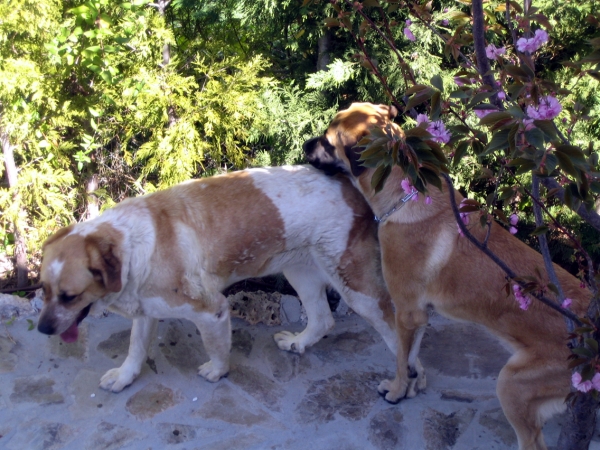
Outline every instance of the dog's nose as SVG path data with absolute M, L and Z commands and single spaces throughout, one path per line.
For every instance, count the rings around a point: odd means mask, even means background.
M 53 335 L 55 332 L 55 325 L 50 322 L 52 321 L 40 319 L 38 323 L 38 324 L 37 328 L 39 332 L 49 335 Z

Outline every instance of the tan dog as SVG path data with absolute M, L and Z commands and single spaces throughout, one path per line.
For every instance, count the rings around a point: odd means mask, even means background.
M 497 393 L 506 416 L 517 434 L 520 449 L 546 449 L 541 430 L 546 419 L 564 407 L 565 398 L 570 389 L 570 372 L 567 367 L 568 348 L 566 327 L 561 315 L 534 299 L 528 311 L 521 310 L 512 293 L 508 297 L 504 288 L 507 281 L 501 269 L 466 239 L 458 234 L 456 221 L 451 209 L 447 188 L 442 192 L 430 186 L 431 205 L 425 204 L 422 195 L 418 201 L 408 201 L 402 208 L 392 210 L 405 195 L 400 185 L 405 176 L 397 165 L 378 194 L 370 187 L 373 170 L 362 167 L 357 159 L 361 149 L 355 145 L 373 127 L 383 127 L 396 115 L 396 108 L 360 102 L 337 114 L 324 135 L 306 142 L 304 148 L 309 161 L 315 166 L 331 173 L 345 172 L 365 196 L 378 218 L 389 215 L 379 228 L 384 277 L 396 308 L 396 323 L 399 341 L 397 374 L 395 380 L 384 380 L 378 388 L 388 401 L 395 402 L 406 396 L 411 396 L 410 377 L 417 377 L 420 387 L 424 386 L 417 358 L 421 338 L 428 319 L 427 308 L 430 304 L 440 313 L 451 318 L 479 323 L 511 346 L 514 353 L 498 376 Z M 536 267 L 544 271 L 542 256 L 510 234 L 500 225 L 493 222 L 488 246 L 520 276 L 534 275 Z M 578 280 L 559 267 L 555 267 L 566 296 L 573 299 L 573 310 L 580 315 L 586 309 L 590 297 L 588 291 L 580 288 Z M 471 225 L 469 230 L 482 241 L 486 232 L 478 225 Z M 459 204 L 462 198 L 457 192 L 456 200 Z M 404 133 L 394 124 L 399 136 Z
M 395 354 L 397 346 L 392 305 L 381 275 L 379 249 L 372 212 L 362 197 L 343 176 L 334 180 L 309 166 L 252 169 L 184 183 L 164 191 L 124 201 L 95 219 L 64 228 L 46 240 L 41 275 L 46 296 L 37 329 L 45 334 L 60 334 L 67 341 L 77 340 L 77 325 L 86 316 L 92 305 L 108 308 L 133 320 L 129 353 L 121 367 L 108 371 L 101 379 L 100 387 L 116 392 L 131 384 L 142 368 L 159 318 L 184 318 L 196 323 L 210 360 L 199 368 L 199 374 L 210 381 L 216 381 L 228 372 L 231 341 L 229 305 L 221 291 L 233 283 L 246 278 L 283 272 L 298 293 L 305 308 L 308 321 L 306 329 L 298 334 L 283 331 L 273 336 L 281 349 L 301 353 L 322 338 L 335 325 L 324 293 L 328 284 L 337 289 L 348 304 L 376 328 Z

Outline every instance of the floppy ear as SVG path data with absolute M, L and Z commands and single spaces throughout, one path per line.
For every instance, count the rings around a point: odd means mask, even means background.
M 393 119 L 398 115 L 398 111 L 396 107 L 394 105 L 390 105 L 389 108 L 389 114 L 388 112 L 389 119 Z
M 326 174 L 331 175 L 345 171 L 343 164 L 335 154 L 335 148 L 327 140 L 320 137 L 316 137 L 306 141 L 303 145 L 303 149 L 308 162 L 314 167 L 325 172 Z
M 102 237 L 91 235 L 86 238 L 86 248 L 89 259 L 89 265 L 88 269 L 95 275 L 100 273 L 104 286 L 111 292 L 119 292 L 122 288 L 121 276 L 122 262 L 118 250 L 118 246 L 116 242 L 112 242 L 109 237 Z
M 359 160 L 361 148 L 357 147 L 354 145 L 344 145 L 344 151 L 346 156 L 350 164 L 350 168 L 353 176 L 356 177 L 360 176 L 366 169 Z
M 66 235 L 72 231 L 74 225 L 72 224 L 59 230 L 55 233 L 46 239 L 42 246 L 42 250 L 43 250 L 47 247 L 46 246 L 59 239 L 66 236 Z

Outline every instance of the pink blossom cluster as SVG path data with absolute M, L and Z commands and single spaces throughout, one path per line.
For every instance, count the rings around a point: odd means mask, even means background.
M 573 387 L 575 387 L 578 391 L 586 393 L 593 389 L 600 392 L 600 373 L 596 373 L 591 380 L 583 381 L 581 374 L 577 372 L 572 374 L 572 381 Z
M 534 37 L 528 39 L 526 38 L 522 38 L 518 39 L 516 44 L 518 51 L 523 52 L 527 52 L 532 53 L 536 51 L 543 45 L 548 42 L 548 34 L 544 29 L 539 29 L 535 31 Z
M 480 110 L 474 110 L 475 113 L 477 117 L 481 119 L 482 118 L 493 112 L 497 111 L 493 109 L 482 109 Z
M 466 226 L 470 223 L 469 216 L 470 212 L 462 212 L 459 214 L 460 218 L 465 226 Z M 459 224 L 457 222 L 458 232 L 459 236 L 464 236 L 464 234 L 461 229 Z M 466 201 L 468 199 L 463 199 L 461 202 L 460 207 L 462 207 Z
M 406 38 L 414 42 L 416 39 L 410 28 L 409 28 L 412 23 L 413 22 L 409 19 L 408 18 L 405 22 L 406 26 L 403 30 L 403 32 Z
M 572 304 L 572 299 L 570 298 L 565 298 L 561 304 L 562 308 L 569 309 Z
M 538 106 L 532 105 L 527 106 L 526 111 L 529 118 L 535 120 L 550 120 L 558 116 L 558 115 L 562 110 L 562 106 L 556 98 L 550 95 L 541 98 Z
M 506 51 L 505 47 L 502 47 L 498 48 L 493 44 L 489 44 L 486 48 L 486 56 L 490 59 L 498 59 L 502 54 L 503 56 L 506 52 Z
M 414 187 L 409 179 L 405 179 L 401 181 L 401 186 L 405 193 L 407 195 L 416 194 L 412 197 L 412 201 L 417 201 L 418 199 L 418 194 L 416 188 Z M 426 196 L 425 200 L 425 204 L 429 205 L 433 202 L 430 196 Z
M 517 233 L 518 230 L 517 230 L 516 226 L 519 220 L 517 215 L 516 214 L 512 214 L 509 219 L 510 224 L 509 231 L 513 235 Z
M 513 290 L 515 298 L 519 304 L 519 307 L 524 310 L 528 309 L 531 303 L 531 298 L 523 293 L 520 286 L 516 284 L 513 285 Z
M 427 130 L 433 137 L 433 141 L 441 144 L 445 144 L 450 141 L 451 136 L 450 132 L 446 128 L 444 124 L 441 120 L 431 122 L 425 114 L 419 114 L 417 117 L 417 125 L 423 124 L 427 124 Z

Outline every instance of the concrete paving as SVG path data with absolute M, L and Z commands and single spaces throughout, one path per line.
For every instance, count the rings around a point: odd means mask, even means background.
M 196 375 L 197 367 L 208 358 L 193 324 L 179 320 L 161 321 L 153 359 L 148 361 L 138 379 L 121 393 L 108 393 L 97 386 L 104 372 L 121 364 L 127 352 L 131 321 L 113 314 L 100 318 L 89 317 L 81 324 L 79 341 L 69 344 L 27 328 L 37 321 L 34 311 L 23 308 L 12 324 L 3 319 L 0 331 L 0 448 L 9 450 L 34 449 L 189 449 L 288 449 L 292 450 L 441 449 L 516 449 L 516 437 L 504 417 L 495 394 L 495 379 L 509 353 L 483 330 L 473 325 L 454 323 L 434 315 L 423 342 L 421 357 L 427 372 L 428 389 L 415 398 L 390 406 L 375 392 L 380 379 L 392 376 L 395 359 L 376 332 L 355 314 L 338 314 L 333 332 L 301 356 L 280 351 L 271 336 L 282 328 L 298 332 L 303 326 L 300 321 L 276 326 L 256 325 L 234 318 L 230 376 L 212 384 Z M 550 447 L 556 443 L 560 426 L 560 416 L 547 423 L 543 433 Z M 600 449 L 600 437 L 597 432 L 591 448 Z

